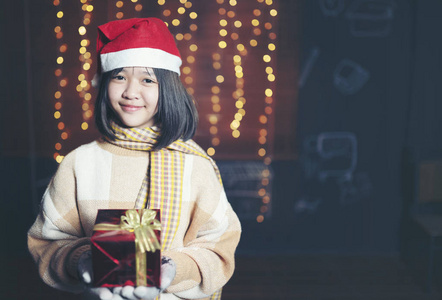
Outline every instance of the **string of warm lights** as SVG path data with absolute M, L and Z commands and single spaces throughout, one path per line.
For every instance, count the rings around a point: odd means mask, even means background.
M 194 35 L 198 28 L 196 21 L 198 14 L 192 9 L 193 5 L 191 1 L 185 0 L 179 0 L 179 5 L 173 9 L 166 8 L 166 0 L 158 0 L 158 4 L 163 7 L 162 14 L 166 20 L 165 22 L 175 36 L 175 38 L 180 45 L 182 60 L 182 68 L 183 80 L 186 86 L 187 91 L 191 95 L 195 94 L 194 83 L 195 82 L 193 73 L 195 61 L 196 61 L 195 56 L 197 53 L 199 48 L 194 38 Z M 208 151 L 209 155 L 213 155 L 214 153 L 209 147 Z
M 179 15 L 187 16 L 189 18 L 186 18 L 187 22 L 182 21 L 181 32 L 176 33 L 176 39 L 184 45 L 183 49 L 186 49 L 187 56 L 183 63 L 183 67 L 184 81 L 186 85 L 187 90 L 192 96 L 195 92 L 194 87 L 194 78 L 192 70 L 194 70 L 195 56 L 198 50 L 198 46 L 196 42 L 192 33 L 196 31 L 198 27 L 195 22 L 198 17 L 197 13 L 191 10 L 193 5 L 191 1 L 183 0 L 179 0 L 182 6 L 178 7 L 177 11 Z M 191 24 L 188 27 L 190 31 L 185 30 L 187 24 Z M 185 15 L 186 10 L 190 12 Z
M 115 15 L 116 19 L 121 19 L 124 17 L 124 13 L 122 10 L 125 3 L 124 1 L 116 1 L 115 4 L 116 9 L 117 7 L 117 11 Z M 143 8 L 143 5 L 139 3 L 138 4 L 138 0 L 131 0 L 131 2 L 135 4 L 134 9 L 137 12 L 141 12 Z
M 210 142 L 212 147 L 209 147 L 207 150 L 208 154 L 212 156 L 215 154 L 215 147 L 220 144 L 220 140 L 218 124 L 219 118 L 218 116 L 221 111 L 220 96 L 219 98 L 220 88 L 217 84 L 211 87 L 211 101 L 212 109 L 213 113 L 208 115 L 210 126 L 209 131 L 211 138 Z M 218 51 L 212 54 L 212 67 L 218 74 L 215 79 L 218 84 L 223 82 L 218 82 L 225 78 L 220 74 L 222 71 L 222 48 L 218 47 Z
M 207 151 L 211 155 L 215 154 L 215 149 L 219 144 L 218 127 L 219 115 L 221 108 L 220 94 L 225 80 L 224 67 L 223 63 L 226 49 L 233 50 L 233 61 L 235 85 L 235 89 L 232 93 L 235 107 L 235 111 L 230 127 L 234 138 L 239 139 L 241 122 L 246 113 L 246 96 L 244 90 L 245 81 L 244 70 L 244 58 L 249 54 L 244 41 L 249 38 L 248 43 L 252 49 L 262 44 L 266 50 L 262 57 L 264 64 L 266 79 L 263 98 L 265 103 L 263 113 L 259 115 L 258 120 L 260 127 L 258 133 L 258 144 L 257 155 L 262 158 L 265 166 L 261 174 L 262 178 L 257 192 L 262 201 L 259 213 L 256 220 L 260 223 L 264 221 L 264 215 L 268 212 L 270 204 L 270 194 L 269 187 L 271 172 L 269 166 L 271 162 L 271 145 L 268 141 L 268 135 L 272 130 L 273 123 L 269 121 L 273 116 L 273 94 L 276 78 L 274 73 L 275 57 L 275 47 L 276 34 L 274 30 L 275 18 L 277 11 L 272 0 L 257 0 L 257 8 L 253 9 L 253 16 L 251 22 L 253 36 L 247 33 L 247 38 L 242 39 L 243 26 L 242 19 L 237 12 L 237 0 L 222 0 L 216 0 L 218 5 L 219 31 L 217 50 L 212 55 L 212 65 L 215 72 L 215 83 L 211 89 L 212 114 L 209 115 L 211 144 Z
M 119 10 L 123 8 L 124 2 L 122 1 L 116 1 L 115 5 L 117 9 L 117 12 L 115 16 L 118 19 L 122 19 L 124 17 L 124 13 L 121 11 Z
M 230 126 L 234 138 L 240 138 L 240 132 L 239 128 L 242 120 L 246 112 L 244 108 L 246 101 L 244 93 L 244 76 L 242 62 L 242 57 L 247 56 L 247 50 L 244 45 L 241 41 L 238 31 L 242 26 L 242 22 L 238 18 L 235 9 L 237 4 L 237 0 L 229 0 L 230 9 L 227 13 L 227 17 L 232 19 L 231 25 L 232 23 L 231 29 L 232 33 L 230 35 L 231 40 L 234 47 L 232 47 L 236 53 L 233 57 L 233 62 L 235 74 L 235 91 L 233 91 L 232 96 L 235 101 L 236 112 Z
M 63 160 L 63 156 L 59 152 L 63 147 L 62 143 L 67 137 L 67 133 L 65 130 L 65 125 L 62 121 L 63 93 L 63 89 L 67 84 L 67 78 L 63 78 L 63 72 L 64 54 L 67 50 L 67 45 L 63 41 L 63 20 L 64 14 L 61 8 L 60 0 L 54 0 L 53 5 L 57 8 L 56 17 L 56 25 L 54 29 L 56 40 L 57 53 L 57 57 L 56 62 L 57 66 L 54 72 L 56 78 L 57 84 L 57 89 L 54 94 L 55 102 L 54 109 L 55 107 L 54 115 L 54 119 L 57 120 L 57 127 L 60 133 L 57 138 L 54 146 L 55 150 L 53 157 L 59 164 Z
M 182 51 L 183 57 L 183 62 L 182 69 L 187 90 L 192 96 L 194 93 L 194 77 L 192 71 L 194 69 L 195 55 L 198 50 L 198 46 L 193 40 L 193 32 L 197 31 L 197 26 L 195 22 L 198 16 L 197 13 L 191 10 L 193 5 L 191 1 L 185 0 L 179 0 L 180 4 L 177 8 L 175 13 L 172 14 L 171 10 L 166 9 L 163 11 L 163 15 L 172 19 L 170 23 L 175 28 L 171 29 L 175 32 L 175 38 L 180 44 L 180 48 L 185 51 Z M 187 24 L 191 24 L 188 27 L 187 31 Z
M 211 138 L 211 147 L 207 148 L 207 153 L 212 156 L 216 153 L 216 148 L 221 142 L 219 134 L 218 121 L 219 123 L 219 115 L 221 112 L 221 102 L 220 100 L 221 86 L 224 82 L 225 78 L 223 74 L 223 64 L 224 50 L 227 46 L 227 42 L 225 40 L 227 33 L 226 27 L 228 23 L 225 17 L 226 15 L 226 10 L 223 6 L 225 0 L 216 0 L 219 7 L 218 12 L 218 32 L 219 38 L 216 50 L 212 54 L 212 67 L 215 72 L 215 82 L 211 89 L 211 98 L 212 111 L 213 113 L 208 115 L 210 126 L 209 131 Z
M 191 32 L 186 32 L 185 27 L 185 16 L 187 15 L 191 19 L 196 19 L 198 15 L 194 12 L 190 12 L 186 15 L 186 11 L 192 7 L 192 2 L 185 0 L 180 0 L 177 8 L 176 13 L 170 9 L 165 8 L 166 1 L 162 0 L 158 0 L 158 4 L 163 7 L 162 15 L 164 16 L 166 20 L 165 22 L 168 27 L 172 26 L 170 29 L 173 34 L 175 34 L 175 40 L 182 45 L 181 49 L 185 49 L 189 48 L 191 52 L 196 52 L 198 48 L 196 44 L 188 45 L 193 36 Z M 190 94 L 194 94 L 194 89 L 192 86 L 194 81 L 191 73 L 192 71 L 192 65 L 195 61 L 195 57 L 192 55 L 188 55 L 186 58 L 184 54 L 185 51 L 183 51 L 182 56 L 183 62 L 182 67 L 182 71 L 187 88 L 187 89 Z M 189 27 L 190 31 L 195 31 L 197 27 L 193 22 Z
M 91 56 L 91 52 L 87 49 L 91 44 L 90 40 L 87 37 L 87 27 L 91 22 L 92 16 L 92 12 L 94 8 L 90 3 L 93 0 L 80 0 L 82 7 L 83 14 L 82 25 L 78 27 L 78 32 L 81 38 L 79 52 L 79 59 L 81 66 L 81 73 L 77 77 L 79 83 L 76 88 L 77 91 L 81 100 L 82 113 L 83 121 L 81 125 L 81 130 L 87 130 L 89 127 L 89 123 L 93 115 L 92 106 L 90 103 L 92 96 L 89 91 L 91 87 L 90 79 L 88 74 L 90 69 L 93 62 Z
M 275 47 L 276 34 L 274 30 L 277 11 L 272 0 L 257 0 L 257 2 L 261 4 L 265 2 L 266 7 L 260 9 L 256 9 L 252 12 L 256 18 L 252 20 L 252 24 L 254 27 L 253 32 L 256 37 L 262 35 L 262 31 L 258 26 L 264 22 L 264 29 L 267 34 L 262 36 L 267 37 L 265 41 L 266 45 L 266 52 L 263 56 L 263 60 L 265 64 L 265 71 L 267 75 L 267 80 L 264 93 L 265 99 L 265 104 L 264 113 L 259 116 L 259 121 L 262 126 L 259 132 L 259 136 L 258 141 L 261 146 L 258 150 L 258 156 L 263 157 L 263 161 L 266 167 L 262 172 L 261 186 L 258 191 L 258 195 L 262 198 L 262 204 L 260 210 L 261 214 L 257 215 L 257 222 L 264 222 L 264 213 L 268 212 L 270 204 L 270 194 L 268 190 L 270 173 L 269 166 L 271 162 L 271 152 L 269 148 L 271 146 L 268 142 L 268 133 L 271 129 L 273 122 L 269 122 L 269 119 L 273 117 L 273 107 L 274 103 L 273 98 L 273 93 L 275 86 L 276 77 L 274 73 L 275 59 L 275 55 L 276 45 Z M 249 41 L 251 45 L 257 45 L 257 41 L 253 39 Z

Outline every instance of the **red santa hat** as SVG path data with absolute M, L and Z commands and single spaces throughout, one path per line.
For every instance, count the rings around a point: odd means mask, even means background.
M 134 66 L 158 68 L 170 70 L 179 74 L 182 61 L 173 37 L 166 25 L 162 20 L 155 18 L 134 18 L 130 19 L 112 21 L 98 27 L 97 51 L 101 65 L 101 72 L 106 72 L 118 68 Z

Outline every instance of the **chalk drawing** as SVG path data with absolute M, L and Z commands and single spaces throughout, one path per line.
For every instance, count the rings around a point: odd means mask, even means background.
M 321 198 L 317 197 L 310 199 L 309 197 L 305 196 L 303 197 L 302 197 L 294 203 L 294 211 L 299 214 L 302 213 L 310 213 L 310 214 L 315 212 L 320 204 L 323 200 Z
M 303 151 L 310 154 L 311 153 L 317 153 L 317 136 L 315 135 L 305 138 L 303 144 Z
M 345 9 L 345 1 L 343 0 L 319 0 L 319 3 L 322 13 L 326 16 L 336 17 L 338 15 Z
M 322 203 L 329 199 L 336 199 L 342 206 L 362 201 L 370 197 L 372 190 L 372 184 L 368 174 L 365 172 L 356 172 L 358 154 L 357 150 L 357 139 L 355 134 L 351 132 L 323 132 L 318 135 L 309 136 L 303 140 L 302 152 L 300 156 L 300 162 L 303 172 L 302 195 L 294 203 L 293 209 L 296 214 L 305 213 L 314 213 Z M 324 193 L 323 189 L 331 186 L 338 187 L 333 194 Z
M 333 82 L 335 87 L 342 93 L 346 95 L 356 94 L 366 83 L 370 77 L 370 73 L 358 64 L 348 59 L 342 59 L 337 66 L 333 74 Z
M 357 164 L 357 140 L 355 134 L 350 132 L 323 132 L 323 133 L 305 138 L 303 142 L 303 150 L 300 156 L 301 165 L 306 179 L 310 179 L 314 178 L 323 181 L 330 177 L 338 178 L 342 178 L 346 180 L 350 180 Z
M 299 87 L 303 87 L 308 78 L 315 63 L 319 55 L 320 51 L 318 47 L 314 47 L 311 51 L 307 59 L 303 68 L 302 69 L 298 84 Z
M 310 136 L 303 140 L 303 150 L 300 156 L 300 160 L 302 164 L 303 169 L 305 178 L 310 179 L 316 177 L 318 172 L 319 164 L 319 156 L 317 152 L 317 136 Z
M 386 0 L 382 1 L 378 0 L 357 0 L 352 3 L 345 13 L 346 18 L 349 20 L 351 34 L 356 37 L 385 37 L 390 34 L 392 26 L 392 21 L 394 18 L 394 13 L 396 6 L 395 0 Z
M 351 180 L 345 180 L 342 178 L 339 180 L 337 180 L 340 190 L 340 205 L 347 205 L 352 203 L 359 202 L 365 199 L 368 199 L 371 193 L 372 189 L 372 184 L 370 179 L 367 173 L 363 172 L 356 172 Z
M 223 182 L 224 187 L 227 196 L 239 218 L 245 220 L 255 219 L 257 215 L 262 214 L 267 218 L 271 216 L 271 201 L 267 206 L 265 214 L 260 211 L 263 204 L 262 200 L 264 198 L 257 193 L 263 187 L 262 182 L 263 178 L 268 178 L 268 183 L 265 187 L 266 194 L 271 198 L 272 196 L 272 180 L 274 173 L 271 167 L 266 165 L 262 162 L 258 161 L 239 161 L 227 162 L 219 161 L 218 164 Z
M 262 162 L 256 161 L 236 161 L 230 162 L 224 161 L 226 162 L 218 162 L 219 167 L 223 180 L 224 186 L 232 189 L 241 190 L 254 190 L 254 184 L 260 183 L 263 178 L 262 171 L 269 169 L 269 179 L 271 179 L 273 175 L 273 170 Z
M 318 135 L 317 144 L 317 150 L 321 159 L 318 174 L 319 180 L 323 181 L 329 177 L 343 178 L 347 180 L 350 180 L 357 164 L 357 143 L 356 136 L 350 132 L 325 132 Z

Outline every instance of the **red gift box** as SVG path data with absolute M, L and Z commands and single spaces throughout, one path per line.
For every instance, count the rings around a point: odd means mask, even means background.
M 133 286 L 160 286 L 161 255 L 160 246 L 160 214 L 159 210 L 142 209 L 120 210 L 107 209 L 98 211 L 93 234 L 91 238 L 92 250 L 92 265 L 94 277 L 93 284 L 96 287 L 115 287 L 128 285 Z

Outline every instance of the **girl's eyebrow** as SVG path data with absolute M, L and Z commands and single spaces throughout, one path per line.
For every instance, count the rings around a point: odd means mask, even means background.
M 145 74 L 146 74 L 153 78 L 156 78 L 155 74 L 153 74 L 155 73 L 151 71 L 153 70 L 146 67 L 144 71 L 141 72 Z M 118 73 L 126 73 L 130 72 L 129 68 L 133 69 L 132 70 L 132 74 L 136 73 L 135 72 L 135 68 L 133 67 L 125 67 Z
M 147 70 L 142 73 L 147 73 L 149 75 L 153 77 L 155 75 L 153 74 L 152 74 L 151 70 L 147 68 L 144 69 Z

